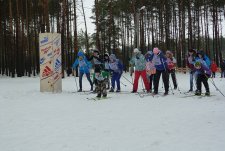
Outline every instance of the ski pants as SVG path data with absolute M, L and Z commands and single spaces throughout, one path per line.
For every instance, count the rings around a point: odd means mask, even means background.
M 177 82 L 176 78 L 175 69 L 171 69 L 173 70 L 169 70 L 168 74 L 169 72 L 169 75 L 171 75 L 174 87 L 175 88 L 177 88 Z
M 107 80 L 106 79 L 101 81 L 97 80 L 96 83 L 96 88 L 97 96 L 100 97 L 103 95 L 105 98 L 107 95 L 107 90 L 106 86 Z
M 93 84 L 90 78 L 90 73 L 84 73 L 80 72 L 79 77 L 79 86 L 82 91 L 82 79 L 84 74 L 86 74 L 87 79 L 89 82 L 92 88 L 93 86 Z
M 115 72 L 113 72 L 111 80 L 112 88 L 115 89 L 115 82 L 117 85 L 117 90 L 120 90 L 120 79 L 122 74 Z
M 163 83 L 164 83 L 165 92 L 168 92 L 169 90 L 169 76 L 168 71 L 162 70 L 163 71 L 157 70 L 156 69 L 156 73 L 154 77 L 154 93 L 158 94 L 156 93 L 158 93 L 159 82 L 161 74 L 162 74 Z
M 142 77 L 145 87 L 145 88 L 148 92 L 150 90 L 149 83 L 147 79 L 147 77 L 146 70 L 141 70 L 143 71 L 135 71 L 135 76 L 133 88 L 133 91 L 137 91 L 138 87 L 138 83 L 140 76 Z
M 203 83 L 207 93 L 208 91 L 209 93 L 209 88 L 208 79 L 207 75 L 203 74 L 198 74 L 197 77 L 197 91 L 201 92 L 202 90 L 202 84 L 200 83 Z

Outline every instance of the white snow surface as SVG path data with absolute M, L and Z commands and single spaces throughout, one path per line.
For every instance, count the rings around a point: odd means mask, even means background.
M 189 89 L 189 74 L 178 74 L 177 76 L 180 92 L 177 90 L 164 97 L 161 96 L 153 98 L 152 96 L 141 98 L 136 94 L 126 93 L 119 94 L 115 93 L 108 93 L 109 99 L 96 101 L 85 99 L 88 97 L 95 97 L 96 94 L 73 93 L 76 89 L 75 81 L 74 77 L 66 77 L 63 81 L 63 92 L 58 94 L 46 93 L 41 93 L 39 90 L 40 85 L 39 77 L 10 78 L 1 76 L 0 79 L 0 150 L 3 151 L 225 151 L 225 99 L 215 88 L 209 80 L 212 97 L 183 97 L 185 92 Z M 225 94 L 225 80 L 218 77 L 214 80 L 220 90 Z M 122 77 L 121 80 L 126 87 L 121 84 L 122 91 L 130 92 L 133 89 L 130 83 Z M 85 76 L 83 82 L 84 90 L 89 90 L 90 88 Z M 139 91 L 142 91 L 141 79 L 139 81 Z M 163 93 L 162 85 L 160 82 L 159 91 Z M 132 80 L 128 74 L 124 74 L 127 79 Z

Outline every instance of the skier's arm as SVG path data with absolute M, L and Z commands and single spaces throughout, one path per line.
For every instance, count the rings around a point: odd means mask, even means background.
M 72 66 L 73 69 L 75 69 L 79 63 L 78 64 L 78 59 L 76 59 Z

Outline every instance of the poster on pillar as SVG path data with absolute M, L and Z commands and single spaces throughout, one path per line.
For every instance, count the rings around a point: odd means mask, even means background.
M 55 33 L 41 33 L 39 34 L 40 60 L 40 91 L 43 92 L 62 92 L 62 66 L 61 61 L 62 63 L 61 54 L 61 34 Z

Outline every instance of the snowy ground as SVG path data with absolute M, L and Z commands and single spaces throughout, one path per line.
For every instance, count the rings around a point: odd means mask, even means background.
M 225 99 L 210 83 L 211 93 L 215 96 L 209 97 L 191 97 L 183 98 L 184 94 L 180 94 L 179 91 L 175 91 L 175 95 L 170 94 L 170 96 L 153 98 L 152 96 L 141 98 L 137 95 L 128 93 L 118 94 L 108 94 L 111 98 L 106 100 L 96 101 L 92 101 L 85 99 L 88 97 L 94 97 L 95 94 L 88 95 L 73 93 L 76 89 L 74 78 L 70 77 L 63 79 L 63 91 L 61 94 L 39 93 L 39 78 L 17 78 L 13 79 L 5 77 L 0 77 L 0 150 L 3 151 L 225 151 Z M 179 74 L 178 79 L 180 91 L 185 92 L 189 89 L 188 75 Z M 225 79 L 216 78 L 215 81 L 218 87 L 225 93 Z M 122 81 L 127 87 L 122 86 L 123 91 L 131 91 L 131 85 L 122 77 Z M 84 89 L 89 90 L 89 86 L 85 78 L 84 81 Z M 161 83 L 159 91 L 163 92 Z M 127 74 L 127 79 L 131 79 Z M 140 84 L 139 88 L 143 88 Z

